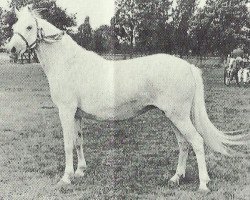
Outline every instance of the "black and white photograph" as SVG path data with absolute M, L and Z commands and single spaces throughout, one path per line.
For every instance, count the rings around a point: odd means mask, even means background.
M 246 0 L 0 0 L 0 200 L 57 200 L 61 199 L 86 200 L 250 200 L 250 2 Z

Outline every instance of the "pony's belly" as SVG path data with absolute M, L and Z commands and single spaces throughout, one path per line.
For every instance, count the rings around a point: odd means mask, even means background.
M 104 108 L 97 110 L 87 111 L 83 109 L 85 108 L 78 109 L 76 116 L 81 117 L 88 119 L 96 120 L 100 121 L 109 120 L 113 121 L 129 119 L 139 115 L 154 107 L 146 104 L 139 103 L 136 101 L 130 101 L 132 102 L 125 103 L 121 105 L 112 107 Z

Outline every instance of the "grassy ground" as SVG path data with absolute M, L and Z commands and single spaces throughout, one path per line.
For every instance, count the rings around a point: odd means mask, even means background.
M 1 62 L 0 67 L 0 194 L 0 199 L 93 199 L 216 199 L 250 199 L 250 182 L 249 178 L 250 166 L 249 160 L 238 158 L 228 158 L 221 155 L 212 153 L 208 148 L 206 152 L 208 168 L 212 180 L 208 185 L 213 191 L 206 195 L 195 192 L 198 186 L 198 174 L 195 156 L 191 151 L 188 161 L 186 178 L 182 182 L 178 188 L 168 188 L 167 181 L 174 174 L 177 164 L 178 150 L 176 140 L 169 126 L 167 119 L 157 110 L 153 110 L 131 121 L 115 123 L 85 122 L 84 131 L 84 150 L 88 167 L 85 178 L 74 179 L 72 187 L 65 189 L 57 190 L 53 187 L 63 174 L 64 166 L 64 156 L 62 134 L 57 110 L 51 100 L 47 81 L 39 65 L 35 64 L 29 65 L 15 65 Z M 250 97 L 249 88 L 225 87 L 223 83 L 223 69 L 217 68 L 203 68 L 203 74 L 205 81 L 206 104 L 210 118 L 217 127 L 223 130 L 231 130 L 249 128 L 250 106 Z

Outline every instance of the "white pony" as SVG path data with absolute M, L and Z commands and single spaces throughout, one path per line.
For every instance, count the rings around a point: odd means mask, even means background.
M 70 179 L 74 173 L 73 168 L 73 148 L 75 144 L 78 157 L 78 164 L 75 175 L 83 177 L 86 164 L 83 152 L 80 128 L 80 115 L 90 116 L 100 120 L 121 120 L 133 117 L 152 107 L 156 107 L 163 111 L 168 118 L 172 121 L 180 150 L 177 171 L 170 181 L 177 184 L 181 176 L 185 176 L 186 164 L 190 143 L 193 148 L 197 158 L 200 184 L 199 189 L 203 191 L 208 191 L 207 184 L 210 180 L 207 170 L 204 151 L 204 142 L 214 150 L 226 155 L 239 155 L 229 145 L 244 145 L 249 142 L 249 136 L 240 134 L 236 136 L 229 135 L 220 131 L 210 122 L 205 108 L 203 84 L 201 73 L 199 69 L 185 61 L 170 55 L 161 54 L 124 61 L 108 61 L 94 53 L 86 50 L 76 44 L 69 36 L 46 21 L 40 18 L 28 7 L 24 7 L 20 12 L 16 11 L 18 21 L 13 27 L 14 34 L 7 47 L 10 51 L 20 53 L 35 46 L 37 54 L 48 79 L 53 102 L 57 105 L 63 130 L 65 154 L 65 171 L 59 185 L 71 183 Z M 191 113 L 194 118 L 191 122 Z

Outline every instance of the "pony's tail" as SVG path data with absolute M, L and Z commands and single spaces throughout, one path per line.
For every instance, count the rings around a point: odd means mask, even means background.
M 196 86 L 195 96 L 194 97 L 192 111 L 192 118 L 194 125 L 203 138 L 205 143 L 213 149 L 214 151 L 219 152 L 225 155 L 232 156 L 241 156 L 246 155 L 249 151 L 250 139 L 250 134 L 242 134 L 242 131 L 236 131 L 231 133 L 231 134 L 220 131 L 213 125 L 209 119 L 205 106 L 204 93 L 203 82 L 200 69 L 196 68 L 195 66 L 191 66 L 192 72 L 195 80 Z M 247 146 L 247 148 L 242 147 L 238 148 L 236 146 Z

